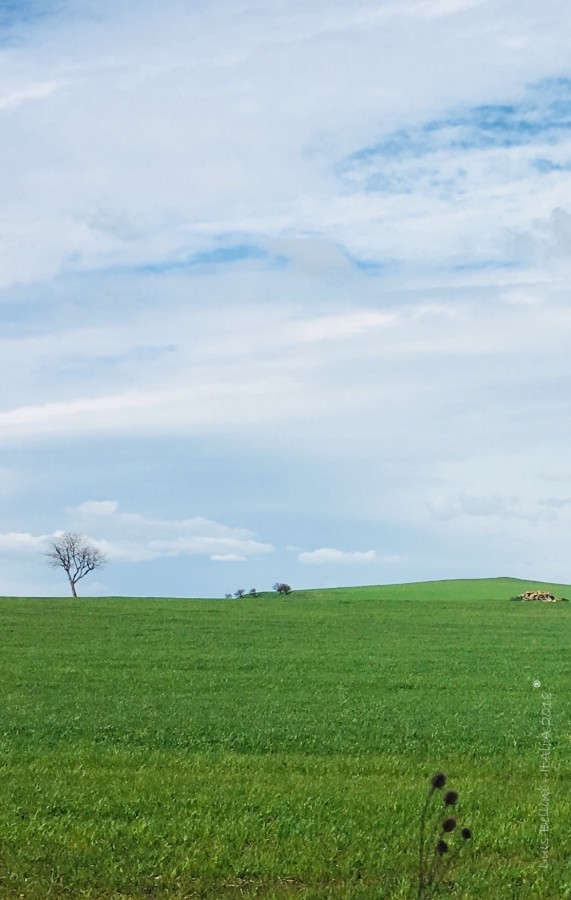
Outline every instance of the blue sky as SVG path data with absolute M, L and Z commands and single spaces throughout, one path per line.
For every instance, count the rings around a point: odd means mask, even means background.
M 0 562 L 0 594 L 58 595 L 67 591 L 61 574 L 46 567 L 41 552 L 58 531 L 85 533 L 108 554 L 108 566 L 81 582 L 83 594 L 212 596 L 286 580 L 296 588 L 503 575 L 570 581 L 567 538 L 571 524 L 569 365 L 571 242 L 571 77 L 568 12 L 561 0 L 512 4 L 504 0 L 413 0 L 343 3 L 333 0 L 195 3 L 80 2 L 3 4 L 0 26 Z

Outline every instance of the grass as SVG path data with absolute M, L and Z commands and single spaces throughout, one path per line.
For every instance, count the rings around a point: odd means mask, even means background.
M 468 898 L 571 898 L 571 873 L 566 844 L 571 808 L 569 765 L 571 724 L 569 691 L 571 604 L 512 604 L 508 598 L 537 585 L 508 578 L 315 591 L 234 601 L 144 599 L 3 599 L 0 604 L 2 710 L 0 720 L 0 897 L 4 900 L 177 898 L 414 898 L 416 889 L 419 815 L 431 774 L 441 768 L 461 795 L 459 817 L 475 832 L 441 896 Z M 540 772 L 541 689 L 552 692 L 550 771 Z M 544 867 L 539 847 L 541 787 L 550 789 L 549 857 Z M 557 595 L 571 596 L 569 586 L 547 585 Z

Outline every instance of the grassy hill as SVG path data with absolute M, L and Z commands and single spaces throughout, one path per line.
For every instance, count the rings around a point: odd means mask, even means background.
M 460 795 L 458 815 L 475 833 L 447 877 L 449 898 L 571 898 L 571 869 L 567 860 L 567 829 L 571 816 L 569 781 L 571 604 L 515 604 L 508 598 L 536 586 L 571 597 L 571 587 L 503 578 L 299 592 L 236 601 L 147 599 L 4 599 L 0 601 L 2 711 L 0 722 L 0 897 L 13 900 L 205 897 L 414 898 L 418 819 L 430 775 L 441 768 Z M 552 711 L 548 770 L 541 770 L 542 692 L 549 692 Z M 541 789 L 549 787 L 550 832 L 547 865 L 540 851 Z

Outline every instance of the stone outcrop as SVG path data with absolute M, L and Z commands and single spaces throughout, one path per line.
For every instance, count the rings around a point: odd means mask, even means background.
M 546 591 L 536 590 L 530 590 L 532 591 L 527 591 L 521 594 L 519 598 L 523 601 L 557 602 L 559 598 L 552 594 Z

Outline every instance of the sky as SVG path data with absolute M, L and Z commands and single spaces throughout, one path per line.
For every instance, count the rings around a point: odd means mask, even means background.
M 568 543 L 571 524 L 571 288 L 571 21 L 564 0 L 344 0 L 51 0 L 0 0 L 0 595 L 60 596 L 68 592 L 64 572 L 48 568 L 43 552 L 65 530 L 84 535 L 107 554 L 107 565 L 80 582 L 83 595 L 213 597 L 287 581 L 294 589 L 499 575 L 571 583 Z

